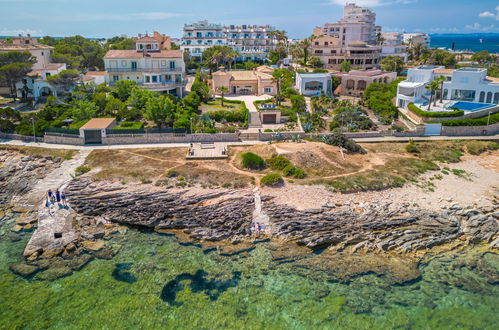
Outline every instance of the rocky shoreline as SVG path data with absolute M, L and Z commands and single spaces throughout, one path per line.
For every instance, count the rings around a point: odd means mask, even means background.
M 261 196 L 263 214 L 269 219 L 269 227 L 263 238 L 269 238 L 275 260 L 282 262 L 299 262 L 304 255 L 321 254 L 319 265 L 323 264 L 336 271 L 339 279 L 346 280 L 361 273 L 372 272 L 391 275 L 398 284 L 420 277 L 417 264 L 426 256 L 478 246 L 491 250 L 499 249 L 499 214 L 497 206 L 463 207 L 455 203 L 438 211 L 427 210 L 416 203 L 404 203 L 389 202 L 381 203 L 351 202 L 324 203 L 321 208 L 301 210 L 282 203 L 276 203 L 274 197 L 265 194 Z M 161 188 L 146 184 L 129 186 L 114 182 L 93 182 L 88 175 L 72 179 L 65 191 L 69 197 L 71 209 L 59 212 L 58 237 L 37 240 L 32 238 L 25 251 L 26 262 L 10 266 L 12 271 L 26 278 L 36 277 L 41 280 L 52 280 L 79 270 L 95 258 L 111 259 L 117 252 L 106 244 L 113 234 L 126 233 L 128 226 L 137 227 L 164 233 L 174 233 L 180 241 L 198 242 L 207 250 L 214 248 L 228 256 L 244 253 L 254 248 L 255 238 L 251 229 L 255 215 L 255 196 L 250 189 L 223 189 Z M 14 184 L 3 192 L 2 198 L 6 201 L 19 194 L 26 193 L 34 180 L 58 165 L 56 160 L 21 157 L 0 170 L 4 178 L 12 176 Z M 43 206 L 17 218 L 14 231 L 30 230 L 45 211 Z M 24 166 L 12 165 L 25 158 Z M 15 189 L 17 181 L 23 181 L 19 191 Z M 40 165 L 33 167 L 32 161 Z

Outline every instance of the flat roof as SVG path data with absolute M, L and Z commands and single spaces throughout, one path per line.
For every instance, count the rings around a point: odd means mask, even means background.
M 399 83 L 400 88 L 401 87 L 407 87 L 412 88 L 417 87 L 424 86 L 424 83 L 420 82 L 415 82 L 403 81 Z
M 81 127 L 81 129 L 85 130 L 86 129 L 106 129 L 110 127 L 115 121 L 117 119 L 113 118 L 91 118 L 86 124 Z
M 331 77 L 330 73 L 297 73 L 297 75 L 307 76 L 312 77 Z

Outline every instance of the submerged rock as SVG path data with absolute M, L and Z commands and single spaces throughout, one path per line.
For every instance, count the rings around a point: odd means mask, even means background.
M 25 264 L 26 263 L 19 263 L 21 264 L 16 264 L 12 265 L 9 267 L 12 272 L 16 274 L 25 278 L 29 277 L 39 271 L 39 269 L 37 266 Z

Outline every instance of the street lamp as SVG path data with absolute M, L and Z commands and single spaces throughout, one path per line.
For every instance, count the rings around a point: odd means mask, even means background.
M 33 130 L 33 134 L 34 142 L 36 143 L 35 127 L 35 121 L 34 117 L 31 117 L 30 119 L 32 123 Z
M 490 121 L 490 117 L 492 112 L 490 111 L 489 110 L 488 114 L 487 127 L 489 125 Z

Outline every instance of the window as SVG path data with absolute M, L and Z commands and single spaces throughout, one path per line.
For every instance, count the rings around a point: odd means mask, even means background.
M 150 76 L 145 76 L 145 81 L 146 83 L 150 83 Z
M 118 81 L 119 80 L 119 76 L 118 75 L 114 75 L 113 77 L 113 81 Z
M 269 87 L 265 87 L 264 89 L 264 93 L 272 93 L 272 88 Z
M 152 81 L 153 83 L 157 83 L 157 80 L 158 82 L 157 76 L 152 76 Z
M 315 54 L 323 54 L 323 50 L 315 50 Z
M 46 78 L 50 77 L 51 75 L 51 73 L 49 72 L 46 73 Z
M 170 69 L 173 70 L 175 69 L 175 61 L 170 61 L 169 66 L 170 64 Z

